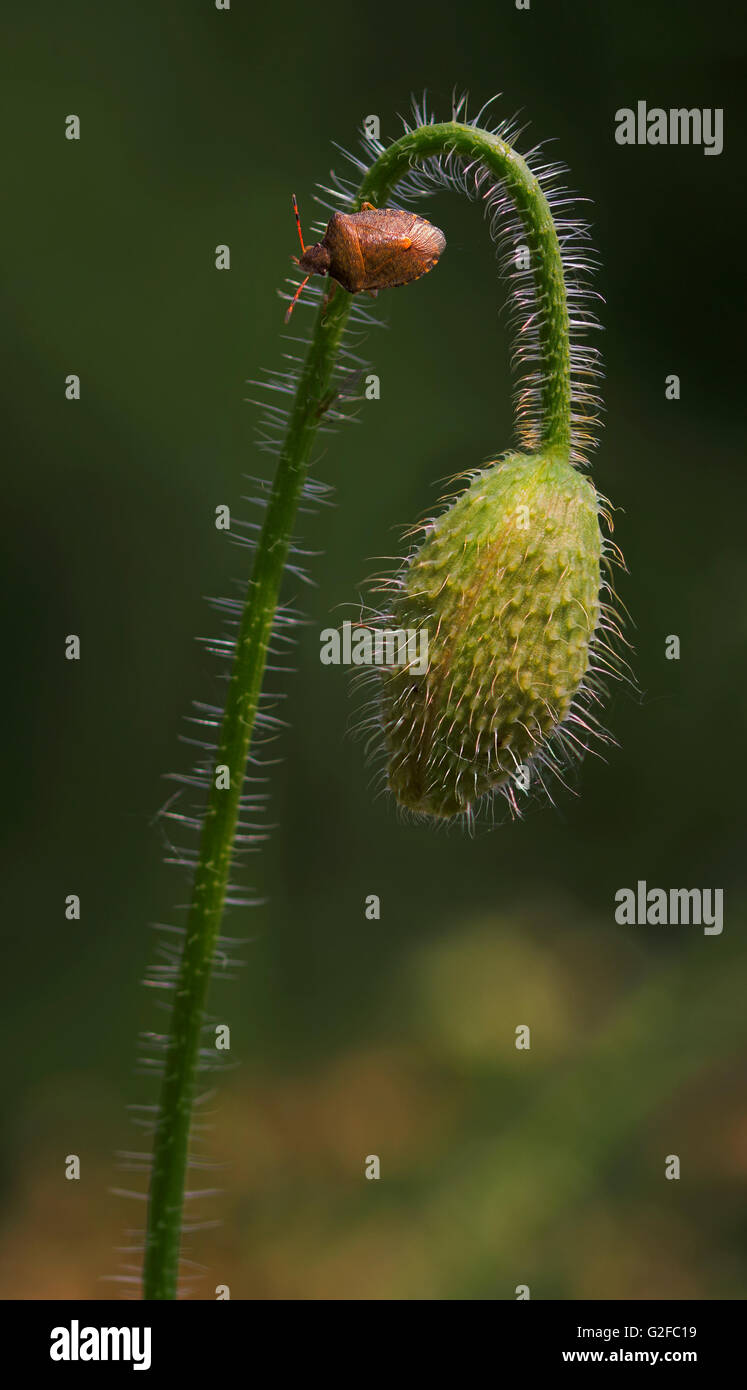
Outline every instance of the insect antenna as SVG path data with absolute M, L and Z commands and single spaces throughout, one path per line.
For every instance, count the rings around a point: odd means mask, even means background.
M 303 238 L 297 201 L 295 194 L 292 194 L 292 200 L 298 234 L 302 252 L 302 256 L 306 250 Z M 286 312 L 284 320 L 287 324 L 298 299 L 303 289 L 311 276 L 307 276 L 300 284 Z M 297 258 L 291 258 L 298 264 Z
M 288 323 L 289 320 L 296 303 L 302 291 L 310 279 L 310 276 L 306 276 L 299 286 L 295 294 L 292 299 L 286 312 L 284 322 Z
M 296 194 L 292 195 L 292 200 L 295 217 L 302 253 L 302 255 L 306 251 L 301 228 L 300 217 L 297 203 Z

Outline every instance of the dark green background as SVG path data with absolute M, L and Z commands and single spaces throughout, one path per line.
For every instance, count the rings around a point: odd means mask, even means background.
M 437 275 L 378 301 L 389 332 L 374 331 L 365 351 L 382 380 L 382 399 L 318 452 L 314 473 L 336 487 L 336 507 L 301 525 L 317 588 L 287 587 L 306 612 L 291 677 L 275 678 L 289 726 L 277 742 L 268 819 L 276 827 L 250 873 L 265 906 L 232 918 L 247 968 L 215 998 L 241 1064 L 220 1083 L 212 1148 L 229 1165 L 207 1214 L 225 1222 L 191 1242 L 209 1270 L 198 1297 L 227 1278 L 234 1297 L 509 1297 L 525 1281 L 536 1298 L 745 1296 L 744 889 L 745 474 L 742 131 L 744 22 L 702 3 L 514 4 L 325 6 L 188 3 L 44 4 L 7 14 L 3 280 L 5 709 L 5 1263 L 1 1288 L 8 1297 L 105 1296 L 121 1231 L 142 1213 L 111 1195 L 115 1148 L 134 1147 L 124 1106 L 152 1094 L 132 1073 L 137 1028 L 159 1026 L 139 981 L 154 946 L 147 922 L 166 919 L 187 890 L 160 861 L 164 771 L 188 769 L 190 750 L 177 742 L 191 700 L 216 696 L 215 663 L 193 639 L 219 629 L 202 596 L 226 593 L 247 562 L 212 525 L 218 502 L 241 510 L 242 474 L 263 472 L 245 380 L 282 364 L 282 306 L 276 295 L 294 248 L 290 192 L 311 220 L 313 192 L 370 112 L 394 138 L 412 93 L 427 87 L 437 114 L 449 114 L 452 86 L 470 88 L 473 111 L 498 90 L 497 118 L 521 110 L 531 124 L 521 148 L 546 138 L 584 197 L 601 257 L 607 421 L 593 476 L 615 505 L 640 696 L 617 689 L 606 717 L 621 746 L 585 763 L 574 796 L 474 838 L 407 825 L 371 788 L 361 746 L 344 735 L 353 709 L 344 672 L 319 665 L 318 629 L 337 622 L 381 557 L 399 554 L 398 529 L 431 509 L 441 481 L 512 443 L 509 349 L 491 248 L 476 208 L 447 195 L 431 204 L 449 246 Z M 644 878 L 656 885 L 724 888 L 727 925 L 720 939 L 685 928 L 620 928 L 613 922 L 614 891 Z M 637 102 L 725 108 L 725 152 L 716 159 L 695 148 L 618 148 L 614 111 Z M 524 1021 L 533 1027 L 532 1053 L 515 1053 L 512 1030 Z M 361 1180 L 366 1153 L 381 1154 L 382 1182 Z M 82 1182 L 63 1181 L 66 1153 L 82 1155 Z M 66 633 L 81 634 L 82 662 L 63 660 Z M 64 896 L 82 895 L 82 922 L 64 921 Z M 215 272 L 214 246 L 231 244 L 231 273 Z M 682 1181 L 664 1182 L 664 1157 L 681 1155 Z M 64 400 L 64 377 L 81 374 L 81 403 Z M 381 923 L 364 920 L 366 894 L 381 894 Z M 664 377 L 681 375 L 682 401 L 665 401 Z M 68 112 L 82 120 L 80 143 L 63 138 Z M 667 634 L 681 636 L 681 661 L 664 659 Z

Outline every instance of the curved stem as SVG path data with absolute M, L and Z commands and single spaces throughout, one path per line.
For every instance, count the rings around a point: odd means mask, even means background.
M 480 163 L 505 187 L 521 219 L 530 255 L 538 317 L 540 395 L 541 399 L 540 447 L 568 452 L 571 444 L 571 379 L 568 306 L 560 246 L 550 207 L 535 175 L 512 146 L 490 132 L 452 121 L 421 127 L 390 145 L 370 168 L 359 190 L 358 201 L 371 201 L 376 207 L 386 202 L 411 165 L 432 157 L 453 153 L 470 163 Z
M 281 583 L 316 430 L 333 397 L 332 376 L 352 297 L 338 286 L 319 310 L 307 358 L 297 389 L 246 596 L 215 761 L 229 773 L 214 781 L 209 792 L 180 968 L 175 993 L 154 1144 L 144 1267 L 144 1298 L 168 1300 L 176 1297 L 189 1138 L 205 1002 L 216 943 L 222 917 L 237 826 L 241 793 Z M 531 253 L 537 302 L 542 308 L 539 326 L 543 445 L 566 450 L 570 447 L 570 368 L 567 306 L 560 250 L 549 206 L 527 164 L 508 144 L 488 132 L 454 122 L 418 127 L 387 148 L 369 169 L 358 192 L 357 205 L 367 200 L 382 206 L 413 163 L 451 151 L 468 161 L 478 161 L 505 185 L 519 212 Z

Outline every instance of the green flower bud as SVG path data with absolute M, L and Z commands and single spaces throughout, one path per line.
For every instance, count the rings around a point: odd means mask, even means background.
M 569 713 L 590 665 L 590 652 L 600 616 L 601 556 L 600 503 L 593 485 L 563 457 L 551 454 L 512 454 L 475 477 L 465 492 L 426 530 L 425 539 L 406 564 L 390 615 L 395 627 L 428 631 L 428 660 L 426 673 L 417 676 L 406 666 L 386 669 L 382 686 L 383 721 L 388 758 L 388 785 L 403 806 L 438 818 L 472 813 L 480 798 L 513 782 L 519 772 L 538 762 Z

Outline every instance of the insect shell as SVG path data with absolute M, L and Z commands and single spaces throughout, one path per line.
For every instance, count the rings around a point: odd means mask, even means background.
M 446 246 L 445 235 L 429 222 L 413 213 L 397 209 L 377 209 L 365 202 L 358 213 L 350 214 L 335 212 L 330 219 L 322 240 L 309 248 L 304 245 L 295 195 L 293 201 L 302 254 L 297 263 L 306 274 L 286 313 L 286 323 L 300 294 L 311 275 L 316 274 L 332 278 L 351 294 L 363 292 L 376 295 L 380 289 L 396 287 L 418 279 L 436 265 Z

